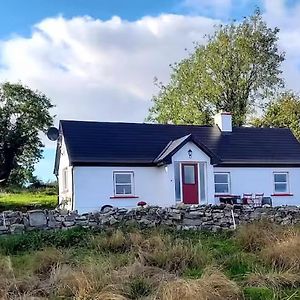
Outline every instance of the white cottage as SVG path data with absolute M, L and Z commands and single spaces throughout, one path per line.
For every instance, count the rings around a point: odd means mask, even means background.
M 275 128 L 232 127 L 232 116 L 228 113 L 221 113 L 215 117 L 216 126 L 175 125 L 99 122 L 73 121 L 60 121 L 60 136 L 58 140 L 55 167 L 55 173 L 58 177 L 59 185 L 59 202 L 71 210 L 77 210 L 81 213 L 99 210 L 105 206 L 134 207 L 142 201 L 150 205 L 169 206 L 179 203 L 192 204 L 201 204 L 218 203 L 221 198 L 242 196 L 246 194 L 261 194 L 272 197 L 273 205 L 300 205 L 300 145 L 289 129 Z

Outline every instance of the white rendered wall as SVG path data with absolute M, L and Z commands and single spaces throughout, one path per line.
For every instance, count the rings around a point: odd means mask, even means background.
M 264 193 L 265 196 L 270 196 L 272 197 L 273 202 L 273 206 L 286 205 L 300 205 L 300 168 L 232 168 L 223 168 L 215 167 L 214 170 L 216 172 L 230 172 L 230 176 L 231 186 L 230 194 L 239 195 L 243 196 L 243 193 Z M 289 192 L 294 195 L 290 196 L 271 196 L 274 194 L 274 188 L 273 173 L 276 172 L 289 172 Z M 217 201 L 217 197 L 215 200 Z
M 68 202 L 65 208 L 69 210 L 72 210 L 72 190 L 73 186 L 72 177 L 72 168 L 69 163 L 69 160 L 67 151 L 65 143 L 63 137 L 62 139 L 62 143 L 61 147 L 60 160 L 58 172 L 59 193 L 59 203 L 65 202 L 66 201 Z M 67 183 L 68 181 L 67 189 L 63 189 L 63 170 L 67 168 Z
M 156 167 L 73 167 L 74 193 L 74 201 L 75 205 L 74 209 L 78 210 L 80 213 L 99 210 L 103 205 L 107 205 L 130 208 L 135 207 L 139 201 L 144 201 L 150 205 L 156 205 L 164 207 L 175 205 L 175 193 L 174 162 L 206 162 L 205 178 L 206 187 L 206 200 L 204 204 L 214 202 L 213 168 L 210 164 L 210 158 L 204 153 L 193 143 L 189 142 L 180 149 L 173 157 L 172 164 L 166 166 Z M 134 171 L 134 183 L 135 195 L 139 198 L 110 198 L 114 196 L 113 175 L 114 171 Z M 187 152 L 191 149 L 193 152 L 191 160 Z
M 144 201 L 148 204 L 157 205 L 164 207 L 170 206 L 175 204 L 175 199 L 170 192 L 171 188 L 170 187 L 171 183 L 169 177 L 169 166 L 163 166 L 161 167 L 74 167 L 73 171 L 74 181 L 74 197 L 75 209 L 82 213 L 84 212 L 97 211 L 104 205 L 108 205 L 127 208 L 136 207 L 139 201 Z M 134 171 L 134 194 L 139 198 L 110 198 L 114 196 L 113 173 L 115 171 Z

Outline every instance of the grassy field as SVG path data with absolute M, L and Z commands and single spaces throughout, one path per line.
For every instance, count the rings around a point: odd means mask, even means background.
M 47 299 L 78 299 L 124 300 L 128 299 L 161 300 L 219 300 L 250 299 L 254 300 L 265 299 L 300 299 L 300 232 L 298 228 L 290 227 L 283 228 L 264 222 L 245 226 L 233 233 L 179 232 L 161 229 L 141 230 L 134 228 L 120 229 L 98 232 L 80 228 L 56 232 L 33 232 L 22 235 L 4 237 L 0 238 L 0 299 L 6 299 Z
M 54 193 L 50 193 L 46 191 L 32 192 L 25 192 L 24 191 L 17 193 L 0 193 L 0 211 L 7 210 L 20 210 L 25 211 L 29 209 L 40 208 L 54 208 L 57 204 L 57 197 Z

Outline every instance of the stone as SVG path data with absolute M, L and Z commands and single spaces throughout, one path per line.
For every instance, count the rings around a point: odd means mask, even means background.
M 76 225 L 83 226 L 88 226 L 89 223 L 88 220 L 81 220 L 77 221 L 78 220 L 75 221 Z
M 199 226 L 203 224 L 201 223 L 203 223 L 201 219 L 194 219 L 185 218 L 184 217 L 183 222 L 182 224 L 185 226 Z
M 116 218 L 112 217 L 109 219 L 109 224 L 111 225 L 115 225 L 116 223 L 120 223 L 119 222 Z
M 33 210 L 28 212 L 29 218 L 29 226 L 34 227 L 43 227 L 47 225 L 47 219 L 45 214 L 43 210 Z
M 0 226 L 0 231 L 7 231 L 8 229 L 8 227 L 6 226 Z
M 82 215 L 83 216 L 79 216 L 75 217 L 75 221 L 84 221 L 88 220 L 86 216 Z
M 75 225 L 75 222 L 73 221 L 63 221 L 62 223 L 64 227 L 71 227 Z
M 18 233 L 23 233 L 25 229 L 25 228 L 24 224 L 14 224 L 10 226 L 10 232 L 13 233 L 17 234 Z
M 147 227 L 153 227 L 155 226 L 155 222 L 152 221 L 144 218 L 143 218 L 137 222 L 141 225 L 143 225 Z
M 167 219 L 176 220 L 181 220 L 182 218 L 182 217 L 181 213 L 177 213 L 171 212 L 173 213 L 169 213 L 167 218 L 167 215 L 166 217 Z

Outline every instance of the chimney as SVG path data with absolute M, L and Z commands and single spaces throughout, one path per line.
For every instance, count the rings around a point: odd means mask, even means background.
M 215 115 L 214 119 L 215 125 L 217 125 L 219 128 L 221 132 L 232 132 L 232 117 L 231 113 L 227 112 L 221 112 L 216 115 Z

